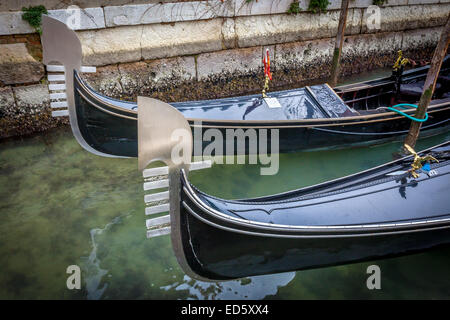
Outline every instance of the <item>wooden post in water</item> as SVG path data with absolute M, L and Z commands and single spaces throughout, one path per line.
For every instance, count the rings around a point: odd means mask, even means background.
M 341 5 L 341 9 L 339 22 L 334 52 L 333 53 L 332 69 L 331 71 L 330 84 L 332 87 L 336 86 L 339 74 L 339 69 L 340 65 L 339 65 L 342 48 L 344 40 L 345 29 L 347 17 L 348 8 L 349 4 L 349 0 L 342 0 Z
M 442 63 L 447 51 L 450 39 L 450 16 L 443 30 L 439 41 L 434 53 L 431 63 L 424 85 L 422 93 L 415 116 L 418 119 L 423 119 L 427 110 L 429 104 L 431 100 Z M 412 121 L 409 131 L 405 139 L 405 144 L 414 147 L 416 143 L 421 127 L 421 122 Z

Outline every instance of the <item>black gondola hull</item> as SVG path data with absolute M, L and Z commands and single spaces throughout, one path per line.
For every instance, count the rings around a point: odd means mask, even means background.
M 427 231 L 398 234 L 358 237 L 339 238 L 293 239 L 271 238 L 233 233 L 218 229 L 200 221 L 182 209 L 182 235 L 185 258 L 193 272 L 199 277 L 214 280 L 224 280 L 251 276 L 295 271 L 378 259 L 393 256 L 410 254 L 442 245 L 448 245 L 450 241 L 450 229 L 440 229 Z
M 194 273 L 200 277 L 217 280 L 280 272 L 292 271 L 380 258 L 389 256 L 406 254 L 450 243 L 450 200 L 448 196 L 450 189 L 450 142 L 433 154 L 441 161 L 433 166 L 429 173 L 422 172 L 418 178 L 412 178 L 407 171 L 411 162 L 406 158 L 353 175 L 314 186 L 276 195 L 253 199 L 235 200 L 224 200 L 207 195 L 189 184 L 186 175 L 182 175 L 181 182 L 179 230 L 172 231 L 179 234 L 183 248 L 184 259 Z
M 252 153 L 248 141 L 248 137 L 253 135 L 256 139 L 257 152 L 259 152 L 259 140 L 261 136 L 266 137 L 265 144 L 268 151 L 272 151 L 271 138 L 277 134 L 279 143 L 278 149 L 280 153 L 327 148 L 336 148 L 358 144 L 371 144 L 400 139 L 406 134 L 412 121 L 392 112 L 388 115 L 377 115 L 366 118 L 358 117 L 354 119 L 347 118 L 306 120 L 295 122 L 254 122 L 245 124 L 228 122 L 213 122 L 203 121 L 201 129 L 194 130 L 198 122 L 190 121 L 195 145 L 200 141 L 201 149 L 194 147 L 194 155 L 201 155 L 211 142 L 205 139 L 205 133 L 212 128 L 225 140 L 230 133 L 230 129 L 242 129 L 244 135 L 239 136 L 239 132 L 233 131 L 234 146 L 232 151 L 224 142 L 222 149 L 215 148 L 211 155 L 222 154 L 238 154 L 238 141 L 244 142 L 246 154 Z M 137 141 L 137 114 L 123 111 L 117 111 L 103 101 L 99 100 L 94 101 L 80 87 L 76 85 L 75 96 L 78 125 L 85 141 L 93 148 L 101 152 L 117 156 L 136 157 L 138 152 Z M 429 120 L 422 126 L 421 135 L 426 136 L 437 134 L 447 131 L 450 127 L 450 101 L 429 108 Z

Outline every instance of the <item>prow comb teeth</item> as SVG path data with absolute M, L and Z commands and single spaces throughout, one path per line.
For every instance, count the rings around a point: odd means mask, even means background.
M 66 80 L 65 67 L 62 65 L 47 65 L 47 69 L 48 75 L 47 77 L 49 84 L 48 86 L 50 94 L 49 96 L 51 101 L 49 106 L 53 109 L 60 109 L 52 111 L 52 117 L 69 116 L 66 89 Z M 96 67 L 89 67 L 81 66 L 81 72 L 96 72 Z M 55 91 L 63 91 L 61 92 L 53 92 Z
M 168 179 L 169 167 L 165 166 L 153 168 L 143 170 L 144 183 L 143 186 L 144 191 L 155 190 L 157 189 L 170 188 L 170 180 Z M 145 213 L 147 215 L 156 215 L 162 213 L 170 212 L 170 204 L 168 203 L 170 195 L 169 190 L 158 190 L 158 192 L 150 193 L 144 195 L 144 200 L 146 204 Z M 170 233 L 170 214 L 148 219 L 146 220 L 147 238 L 150 238 L 165 235 Z M 209 159 L 206 161 L 194 162 L 189 165 L 189 170 L 199 170 L 211 167 L 212 163 Z
M 144 191 L 160 189 L 166 189 L 166 190 L 150 193 L 144 195 L 144 200 L 146 204 L 145 213 L 147 215 L 154 215 L 169 212 L 170 210 L 170 206 L 168 202 L 169 198 L 169 178 L 168 180 L 169 168 L 166 166 L 143 170 L 144 183 L 143 186 Z M 146 220 L 147 238 L 155 237 L 165 235 L 170 233 L 170 214 Z
M 181 183 L 180 176 L 182 170 L 187 173 L 191 170 L 197 170 L 211 167 L 211 161 L 192 162 L 193 140 L 191 127 L 182 113 L 171 105 L 157 99 L 146 97 L 138 96 L 137 100 L 138 110 L 138 167 L 142 172 L 144 180 L 143 191 L 153 191 L 143 197 L 146 204 L 145 215 L 163 214 L 146 220 L 147 237 L 153 237 L 170 233 L 171 227 L 177 228 L 179 224 L 180 200 L 179 188 Z M 155 161 L 163 162 L 167 166 L 145 169 L 148 165 Z M 174 148 L 181 148 L 184 152 L 173 154 Z M 181 140 L 173 139 L 175 135 L 181 135 Z M 163 215 L 167 211 L 170 215 Z

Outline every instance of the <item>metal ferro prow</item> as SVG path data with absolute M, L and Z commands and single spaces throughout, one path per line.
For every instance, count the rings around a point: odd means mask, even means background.
M 43 62 L 47 67 L 48 77 L 49 83 L 50 99 L 55 100 L 59 100 L 50 103 L 51 108 L 68 108 L 64 110 L 53 111 L 51 116 L 69 116 L 72 131 L 78 143 L 86 150 L 97 155 L 109 157 L 113 157 L 112 155 L 106 154 L 93 149 L 84 139 L 79 129 L 75 104 L 74 89 L 74 72 L 95 72 L 95 67 L 84 67 L 81 65 L 82 59 L 82 46 L 77 34 L 64 23 L 46 15 L 42 15 L 42 34 L 41 39 L 43 50 Z M 51 82 L 52 81 L 61 82 L 57 84 Z
M 188 273 L 190 269 L 184 259 L 183 248 L 179 231 L 180 217 L 180 194 L 181 182 L 180 178 L 181 170 L 187 173 L 191 170 L 207 168 L 211 166 L 211 162 L 203 162 L 191 163 L 193 144 L 192 132 L 187 120 L 177 109 L 166 103 L 156 99 L 139 96 L 137 100 L 138 108 L 138 162 L 139 170 L 143 171 L 144 183 L 144 191 L 159 189 L 157 193 L 146 194 L 144 198 L 147 206 L 144 213 L 148 216 L 154 216 L 168 211 L 169 214 L 146 220 L 147 237 L 150 238 L 170 233 L 174 252 L 180 265 Z M 167 166 L 145 169 L 149 164 L 156 161 L 164 162 Z

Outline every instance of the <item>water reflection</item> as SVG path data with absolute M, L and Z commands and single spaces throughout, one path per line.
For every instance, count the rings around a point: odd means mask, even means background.
M 225 282 L 204 282 L 191 279 L 182 272 L 174 256 L 169 236 L 149 240 L 145 238 L 145 218 L 141 175 L 137 172 L 137 159 L 110 159 L 98 157 L 85 152 L 76 142 L 68 128 L 30 138 L 0 143 L 0 299 L 195 299 L 222 298 L 281 298 L 288 299 L 311 298 L 448 298 L 450 249 L 444 248 L 405 257 L 297 272 L 247 278 Z M 190 180 L 203 191 L 224 198 L 254 197 L 283 191 L 323 181 L 381 164 L 399 149 L 400 143 L 389 143 L 374 147 L 280 155 L 280 172 L 275 176 L 259 176 L 259 166 L 226 165 L 192 173 Z M 369 292 L 365 286 L 367 264 L 379 264 L 383 273 L 383 292 Z M 82 290 L 69 291 L 66 286 L 66 267 L 77 263 L 82 269 Z M 449 139 L 449 133 L 420 141 L 416 149 L 425 148 Z
M 97 300 L 101 298 L 108 286 L 107 282 L 102 284 L 103 277 L 108 274 L 108 270 L 100 268 L 100 261 L 97 255 L 98 244 L 97 239 L 100 236 L 105 232 L 112 226 L 116 224 L 121 223 L 124 217 L 120 216 L 114 218 L 111 222 L 107 224 L 102 228 L 95 228 L 90 231 L 90 236 L 92 244 L 92 250 L 88 257 L 83 257 L 80 259 L 84 262 L 82 264 L 87 294 L 87 299 L 91 300 Z M 129 215 L 125 217 L 126 219 Z
M 186 275 L 183 277 L 183 281 L 174 283 L 170 285 L 161 287 L 162 290 L 168 291 L 172 290 L 179 291 L 185 291 L 187 296 L 186 299 L 210 299 L 244 300 L 242 299 L 258 300 L 266 298 L 267 296 L 276 295 L 279 287 L 285 286 L 295 278 L 295 272 L 289 272 L 286 273 L 258 276 L 223 282 L 206 282 L 193 279 Z

